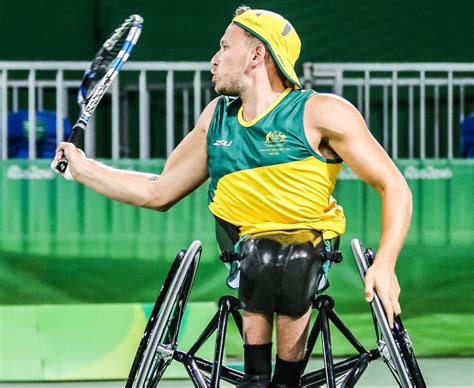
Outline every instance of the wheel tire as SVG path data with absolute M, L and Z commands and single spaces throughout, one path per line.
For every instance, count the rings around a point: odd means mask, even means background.
M 372 313 L 377 332 L 377 327 L 380 328 L 382 342 L 378 341 L 377 344 L 382 357 L 387 364 L 398 383 L 403 387 L 418 387 L 422 388 L 426 387 L 422 374 L 417 362 L 411 341 L 406 330 L 404 328 L 400 317 L 395 318 L 394 330 L 390 329 L 383 307 L 375 291 L 374 296 L 371 306 Z M 375 258 L 375 254 L 370 250 L 365 250 L 361 242 L 357 239 L 353 239 L 351 242 L 352 249 L 363 283 L 365 282 L 365 274 Z M 384 344 L 386 347 L 386 352 L 384 349 Z
M 396 317 L 393 332 L 396 339 L 398 343 L 402 358 L 409 372 L 410 378 L 416 387 L 426 387 L 426 384 L 422 375 L 422 373 L 417 361 L 410 337 L 409 337 L 408 333 L 404 327 L 402 321 L 400 317 Z
M 165 280 L 155 304 L 144 332 L 128 377 L 126 388 L 149 388 L 156 387 L 168 365 L 171 363 L 174 352 L 176 350 L 179 330 L 184 311 L 190 295 L 200 259 L 202 247 L 200 241 L 194 241 L 186 251 L 180 251 L 176 257 Z

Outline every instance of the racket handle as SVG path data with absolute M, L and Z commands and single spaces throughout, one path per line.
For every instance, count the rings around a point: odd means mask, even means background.
M 82 125 L 78 125 L 76 124 L 73 128 L 71 133 L 67 140 L 67 142 L 72 143 L 77 146 L 82 140 L 84 136 L 84 128 Z
M 84 136 L 84 127 L 81 125 L 76 124 L 73 128 L 71 133 L 67 140 L 67 142 L 71 143 L 77 146 L 82 140 Z M 66 158 L 64 157 L 57 163 L 56 168 L 61 174 L 65 173 L 68 166 L 68 162 Z

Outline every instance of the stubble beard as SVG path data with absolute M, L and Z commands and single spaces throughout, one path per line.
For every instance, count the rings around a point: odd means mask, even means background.
M 215 85 L 215 90 L 219 95 L 236 96 L 240 96 L 244 88 L 244 74 L 243 69 L 245 64 L 242 59 L 237 65 L 238 66 L 233 67 L 232 71 L 228 71 L 220 77 Z
M 241 79 L 233 78 L 226 77 L 226 78 L 220 80 L 220 82 L 216 83 L 215 86 L 215 91 L 220 95 L 235 96 L 239 96 L 241 92 L 242 88 L 242 86 Z

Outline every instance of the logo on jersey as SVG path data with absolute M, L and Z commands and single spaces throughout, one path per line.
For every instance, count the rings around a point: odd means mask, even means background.
M 227 147 L 231 146 L 233 141 L 231 140 L 232 141 L 220 140 L 216 140 L 214 144 L 212 145 L 217 146 L 222 146 Z
M 267 133 L 265 139 L 265 143 L 284 143 L 287 139 L 287 135 L 286 135 L 279 131 L 271 131 Z
M 289 149 L 286 142 L 288 137 L 287 135 L 280 131 L 270 131 L 265 135 L 265 139 L 263 142 L 263 148 L 259 149 L 263 153 L 270 156 L 275 156 L 287 153 Z

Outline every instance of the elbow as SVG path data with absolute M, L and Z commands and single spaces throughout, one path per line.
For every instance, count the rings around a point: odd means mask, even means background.
M 158 195 L 154 194 L 156 195 L 150 195 L 150 197 L 145 202 L 142 206 L 143 207 L 154 210 L 160 212 L 165 212 L 171 208 L 174 204 L 174 202 L 169 198 L 162 194 Z
M 178 200 L 175 193 L 170 190 L 162 183 L 160 179 L 147 187 L 147 190 L 143 194 L 143 203 L 139 206 L 143 207 L 160 212 L 165 212 L 171 208 Z
M 398 202 L 403 204 L 403 206 L 408 212 L 411 216 L 413 206 L 413 202 L 412 193 L 406 181 L 403 177 L 399 177 L 401 178 L 388 184 L 377 187 L 377 190 L 383 199 L 388 193 L 391 198 L 396 198 Z
M 158 204 L 160 205 L 155 205 L 153 208 L 153 210 L 160 212 L 165 212 L 170 209 L 173 205 L 174 204 Z
M 143 205 L 143 207 L 154 210 L 160 212 L 165 212 L 170 209 L 173 205 L 171 202 L 155 198 L 153 200 Z

